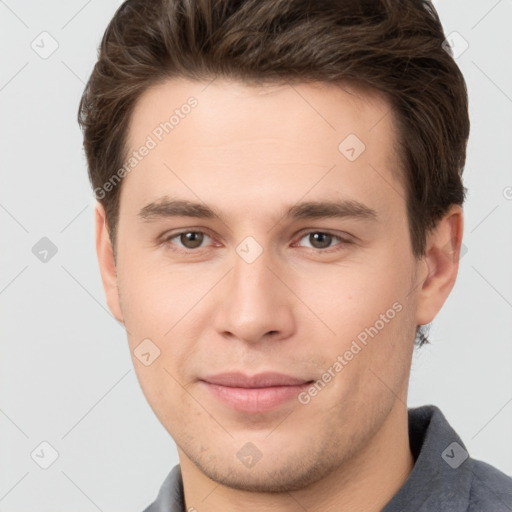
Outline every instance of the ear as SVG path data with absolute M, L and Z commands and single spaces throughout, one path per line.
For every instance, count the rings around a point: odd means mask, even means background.
M 120 305 L 120 301 L 119 292 L 117 284 L 117 274 L 113 250 L 108 231 L 108 227 L 104 206 L 97 202 L 95 209 L 96 249 L 97 256 L 102 280 L 108 306 L 113 315 L 119 322 L 123 323 L 123 317 Z
M 427 243 L 426 252 L 421 263 L 428 269 L 427 275 L 422 277 L 421 288 L 417 297 L 416 325 L 424 325 L 430 323 L 438 313 L 446 300 L 454 285 L 457 277 L 463 232 L 463 211 L 459 205 L 453 205 L 444 217 L 439 221 L 437 225 L 427 236 Z

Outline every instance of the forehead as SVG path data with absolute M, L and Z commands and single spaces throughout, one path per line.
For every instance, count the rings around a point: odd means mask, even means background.
M 403 190 L 398 178 L 393 117 L 389 104 L 381 94 L 369 87 L 363 88 L 347 82 L 341 84 L 309 83 L 253 86 L 218 78 L 209 83 L 175 78 L 149 88 L 139 99 L 132 114 L 127 139 L 128 157 L 145 145 L 151 147 L 126 176 L 121 196 L 140 207 L 166 194 L 213 201 L 219 194 L 232 205 L 246 203 L 246 213 L 254 215 L 253 205 L 264 197 L 267 202 L 279 203 L 284 196 L 298 200 L 301 196 L 344 195 L 351 199 L 371 196 L 375 207 L 385 207 L 386 202 L 403 200 Z
M 380 124 L 376 132 L 393 132 L 392 111 L 384 94 L 368 86 L 348 81 L 332 84 L 317 82 L 310 83 L 251 85 L 232 80 L 217 78 L 210 82 L 199 82 L 179 78 L 166 80 L 145 90 L 138 99 L 131 117 L 128 133 L 128 145 L 133 146 L 144 136 L 158 130 L 159 125 L 171 121 L 173 133 L 164 131 L 164 138 L 178 140 L 187 137 L 187 143 L 194 142 L 188 139 L 189 132 L 182 125 L 194 123 L 194 130 L 198 140 L 206 137 L 213 142 L 223 143 L 229 137 L 238 138 L 243 134 L 255 136 L 282 136 L 283 127 L 287 128 L 289 134 L 298 140 L 316 136 L 324 138 L 341 137 L 344 131 L 358 132 L 361 138 L 369 139 L 368 131 L 372 131 Z M 290 133 L 291 124 L 299 120 L 294 131 Z M 197 104 L 194 108 L 186 107 L 193 101 Z M 193 118 L 187 123 L 180 123 L 187 117 Z

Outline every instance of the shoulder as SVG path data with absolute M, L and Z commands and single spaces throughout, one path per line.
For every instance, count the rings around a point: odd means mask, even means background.
M 490 510 L 494 512 L 510 512 L 512 509 L 512 478 L 507 475 L 488 463 L 475 459 L 471 459 L 472 473 L 472 478 L 470 491 L 468 512 L 478 512 Z

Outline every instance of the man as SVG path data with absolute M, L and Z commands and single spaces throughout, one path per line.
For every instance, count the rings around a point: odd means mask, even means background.
M 96 210 L 97 253 L 108 306 L 116 318 L 125 325 L 137 376 L 148 402 L 177 445 L 180 464 L 171 470 L 149 512 L 260 510 L 289 511 L 511 511 L 512 479 L 492 466 L 472 459 L 440 410 L 432 405 L 407 410 L 406 402 L 413 345 L 427 342 L 423 327 L 435 318 L 456 282 L 463 227 L 464 188 L 461 179 L 469 130 L 465 80 L 445 46 L 439 16 L 428 2 L 397 0 L 306 2 L 302 0 L 195 1 L 133 0 L 122 4 L 104 35 L 98 60 L 82 98 L 79 115 L 92 185 L 98 202 Z

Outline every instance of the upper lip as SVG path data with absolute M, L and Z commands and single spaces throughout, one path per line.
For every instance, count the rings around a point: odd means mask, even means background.
M 200 379 L 209 383 L 228 387 L 251 388 L 258 388 L 278 386 L 289 386 L 305 384 L 311 382 L 309 379 L 298 378 L 275 372 L 266 372 L 250 376 L 244 374 L 240 372 L 232 372 L 230 373 L 224 373 L 205 377 Z

